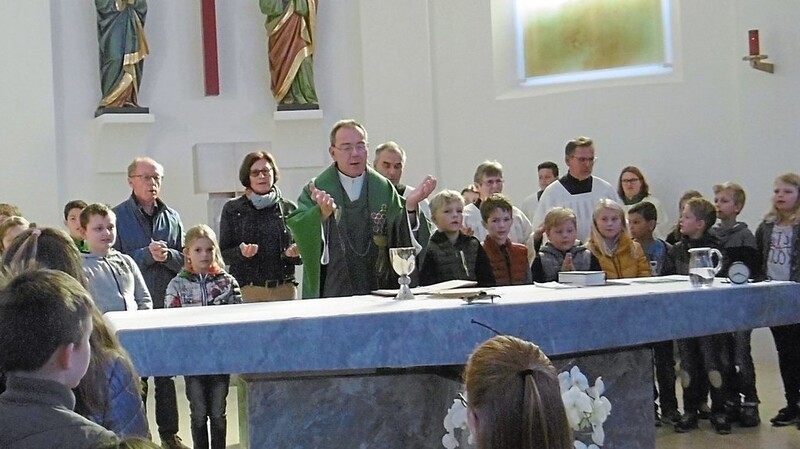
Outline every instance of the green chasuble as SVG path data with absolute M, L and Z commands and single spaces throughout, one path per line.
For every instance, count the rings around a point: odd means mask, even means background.
M 298 207 L 287 219 L 287 225 L 292 232 L 303 261 L 303 298 L 315 298 L 321 295 L 321 259 L 323 244 L 321 239 L 323 228 L 320 207 L 310 198 L 310 189 L 306 185 L 298 200 Z M 371 216 L 385 209 L 388 247 L 412 246 L 404 203 L 390 182 L 368 166 L 361 199 L 366 191 L 367 206 Z M 347 247 L 361 251 L 369 245 L 354 242 L 356 232 L 351 231 L 346 224 L 349 220 L 342 219 L 343 208 L 339 207 L 324 223 L 327 242 L 335 241 L 344 242 Z M 346 205 L 347 196 L 339 181 L 337 168 L 334 163 L 313 180 L 314 185 L 332 196 L 338 206 Z M 396 275 L 389 264 L 389 260 L 384 260 L 387 271 L 387 279 L 379 283 L 378 288 L 397 288 Z M 350 274 L 350 278 L 363 278 L 365 273 L 349 273 L 357 264 L 347 264 L 343 266 L 327 265 L 327 271 L 346 272 Z M 421 219 L 419 229 L 420 240 L 427 243 L 429 232 L 426 220 Z M 348 295 L 368 293 L 363 291 L 353 292 L 344 287 L 341 291 Z M 332 240 L 330 233 L 337 233 Z M 382 265 L 380 260 L 375 266 Z M 337 247 L 329 250 L 341 250 Z M 386 257 L 386 252 L 381 256 Z

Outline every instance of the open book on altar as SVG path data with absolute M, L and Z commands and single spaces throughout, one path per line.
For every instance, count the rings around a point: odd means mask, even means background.
M 463 280 L 452 280 L 430 285 L 411 288 L 411 292 L 415 295 L 422 295 L 439 294 L 439 292 L 445 292 L 457 289 L 463 289 L 467 287 L 473 287 L 477 285 L 477 281 Z M 375 295 L 393 297 L 398 294 L 399 289 L 380 289 L 370 292 Z

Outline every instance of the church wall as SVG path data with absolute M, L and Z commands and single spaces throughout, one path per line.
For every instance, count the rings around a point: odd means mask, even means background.
M 150 1 L 146 29 L 152 52 L 146 61 L 140 101 L 152 109 L 153 124 L 100 125 L 92 116 L 100 96 L 94 7 L 90 1 L 52 0 L 45 2 L 11 2 L 0 11 L 5 41 L 19 42 L 8 51 L 17 64 L 0 72 L 7 107 L 2 119 L 6 159 L 2 165 L 3 200 L 26 205 L 26 214 L 39 221 L 58 222 L 62 203 L 76 197 L 116 204 L 129 194 L 123 167 L 133 153 L 150 155 L 166 165 L 163 199 L 178 209 L 187 225 L 206 221 L 207 192 L 195 190 L 193 148 L 199 144 L 264 142 L 276 156 L 284 174 L 281 184 L 288 197 L 296 197 L 302 185 L 328 163 L 327 132 L 334 121 L 351 116 L 365 122 L 373 146 L 391 138 L 403 144 L 410 153 L 406 181 L 413 185 L 426 173 L 438 175 L 441 187 L 460 188 L 471 180 L 475 166 L 486 158 L 496 158 L 506 166 L 506 191 L 517 202 L 536 188 L 535 165 L 546 158 L 557 161 L 564 171 L 563 146 L 567 139 L 584 133 L 597 141 L 596 174 L 614 182 L 623 165 L 638 165 L 646 174 L 654 193 L 667 204 L 673 219 L 678 195 L 690 187 L 710 195 L 712 183 L 729 179 L 741 182 L 751 195 L 743 217 L 754 225 L 766 207 L 772 179 L 780 171 L 800 169 L 780 158 L 782 152 L 791 154 L 799 133 L 792 119 L 800 93 L 796 84 L 797 63 L 788 54 L 799 34 L 794 25 L 800 13 L 800 3 L 756 0 L 680 2 L 676 19 L 680 29 L 676 47 L 676 73 L 666 79 L 649 82 L 622 82 L 599 88 L 589 87 L 529 96 L 504 96 L 498 86 L 493 58 L 501 52 L 493 42 L 504 19 L 496 14 L 509 0 L 482 2 L 412 0 L 407 2 L 343 0 L 321 2 L 315 63 L 317 88 L 324 114 L 321 120 L 275 121 L 267 67 L 264 19 L 255 1 L 217 1 L 221 93 L 219 97 L 204 97 L 199 1 Z M 747 53 L 746 30 L 760 27 L 762 48 L 777 65 L 774 76 L 752 70 L 740 59 Z M 235 168 L 220 173 L 231 190 L 237 189 Z M 42 166 L 53 173 L 57 164 L 57 176 L 41 178 Z M 24 197 L 11 187 L 29 183 Z
M 3 38 L 3 62 L 0 66 L 0 102 L 0 135 L 2 139 L 2 161 L 0 165 L 0 201 L 19 205 L 29 220 L 50 222 L 59 218 L 60 213 L 50 213 L 51 209 L 60 209 L 58 196 L 61 186 L 58 174 L 61 169 L 56 152 L 55 113 L 53 106 L 53 82 L 50 10 L 46 2 L 36 1 L 32 2 L 0 2 L 0 28 Z

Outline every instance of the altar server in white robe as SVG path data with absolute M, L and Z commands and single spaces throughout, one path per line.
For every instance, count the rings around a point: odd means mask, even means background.
M 554 207 L 565 207 L 573 210 L 577 218 L 577 238 L 585 242 L 590 234 L 592 223 L 592 214 L 595 206 L 599 200 L 605 198 L 621 203 L 613 185 L 602 179 L 592 175 L 595 159 L 595 152 L 592 139 L 585 137 L 579 137 L 568 142 L 565 149 L 565 160 L 568 167 L 568 173 L 551 184 L 544 190 L 534 215 L 533 228 L 537 229 L 543 224 L 544 218 L 549 210 Z

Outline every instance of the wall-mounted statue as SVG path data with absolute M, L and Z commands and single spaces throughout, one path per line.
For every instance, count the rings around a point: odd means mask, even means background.
M 99 49 L 99 57 L 102 97 L 95 116 L 108 112 L 147 113 L 149 109 L 138 106 L 137 97 L 142 75 L 144 58 L 148 55 L 149 51 L 144 31 L 144 26 L 147 9 L 146 0 L 94 0 L 97 11 L 97 26 Z
M 261 10 L 267 17 L 266 26 L 268 33 L 268 53 L 271 77 L 271 89 L 278 104 L 278 110 L 319 109 L 313 78 L 313 57 L 315 42 L 317 0 L 259 0 Z

